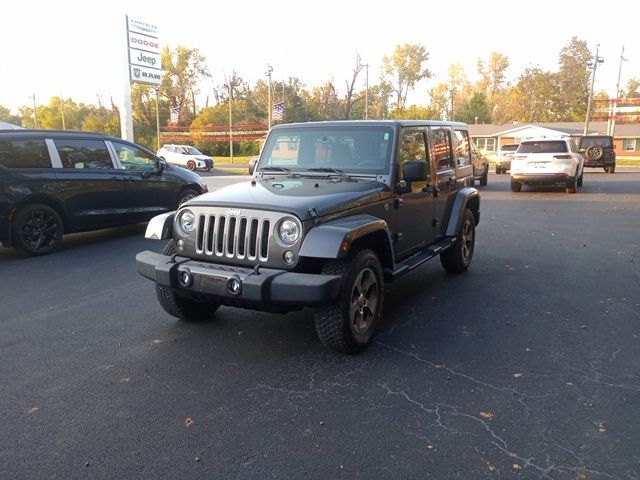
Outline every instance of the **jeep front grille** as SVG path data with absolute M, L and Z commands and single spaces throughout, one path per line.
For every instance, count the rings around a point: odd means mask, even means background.
M 255 218 L 231 216 L 223 214 L 214 215 L 199 214 L 197 222 L 196 253 L 220 257 L 254 260 L 265 262 L 268 260 L 271 220 Z

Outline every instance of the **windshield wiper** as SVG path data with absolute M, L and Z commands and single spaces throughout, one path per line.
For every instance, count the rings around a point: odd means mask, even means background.
M 283 172 L 289 174 L 291 174 L 291 170 L 287 168 L 279 166 L 266 166 L 259 168 L 258 171 L 276 171 Z
M 319 167 L 315 168 L 307 168 L 308 171 L 312 171 L 323 172 L 332 173 L 336 174 L 345 179 L 349 181 L 356 181 L 356 180 L 341 170 L 333 168 L 325 167 Z

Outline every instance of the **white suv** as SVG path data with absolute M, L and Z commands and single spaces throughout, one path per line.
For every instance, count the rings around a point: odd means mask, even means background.
M 187 168 L 193 171 L 197 169 L 202 169 L 208 171 L 214 166 L 213 158 L 203 154 L 198 150 L 192 146 L 186 145 L 179 145 L 167 144 L 157 151 L 157 156 L 173 164 Z
M 563 185 L 568 193 L 575 193 L 578 187 L 582 187 L 583 179 L 584 158 L 579 153 L 574 141 L 568 138 L 536 138 L 522 141 L 511 161 L 511 191 L 520 193 L 523 184 L 534 185 Z

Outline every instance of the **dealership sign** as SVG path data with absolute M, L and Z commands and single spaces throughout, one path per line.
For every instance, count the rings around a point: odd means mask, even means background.
M 160 85 L 162 81 L 162 73 L 160 55 L 160 44 L 158 38 L 158 31 L 157 26 L 151 23 L 137 19 L 134 19 L 127 16 L 127 41 L 128 51 L 129 77 L 131 82 L 143 83 L 156 85 Z

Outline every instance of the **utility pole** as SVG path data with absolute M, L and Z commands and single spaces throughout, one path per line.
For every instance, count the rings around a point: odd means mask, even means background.
M 35 93 L 33 93 L 32 96 L 33 101 L 34 117 L 34 128 L 37 129 L 38 129 L 37 110 L 36 104 L 36 100 Z
M 160 136 L 159 115 L 159 104 L 158 100 L 159 94 L 159 88 L 155 88 L 155 100 L 156 120 L 157 146 L 157 150 L 160 150 L 161 147 L 160 142 Z
M 65 131 L 66 130 L 65 123 L 64 104 L 64 100 L 61 94 L 60 98 L 61 112 L 62 126 L 62 130 Z
M 598 64 L 604 62 L 603 58 L 598 56 L 599 50 L 599 43 L 596 46 L 596 52 L 593 60 L 589 60 L 587 63 L 587 67 L 592 70 L 592 75 L 590 87 L 584 128 L 583 135 L 587 136 L 588 131 L 591 113 L 593 92 L 596 72 Z
M 233 143 L 232 120 L 232 86 L 231 84 L 235 77 L 235 73 L 234 71 L 231 78 L 228 82 L 228 87 L 229 119 L 229 138 L 230 158 L 230 162 L 233 164 L 234 155 L 233 150 Z
M 268 76 L 268 128 L 270 131 L 272 120 L 272 115 L 271 94 L 271 74 L 273 70 L 272 66 L 269 63 L 266 75 Z
M 365 100 L 365 120 L 368 119 L 368 97 L 369 83 L 368 76 L 369 64 L 365 64 L 364 66 L 366 70 L 366 79 Z
M 615 132 L 615 125 L 616 121 L 615 118 L 617 107 L 617 100 L 620 95 L 621 70 L 623 62 L 628 60 L 624 56 L 624 47 L 623 45 L 620 57 L 619 69 L 614 100 L 613 100 L 610 124 L 610 130 L 609 135 L 613 137 Z

